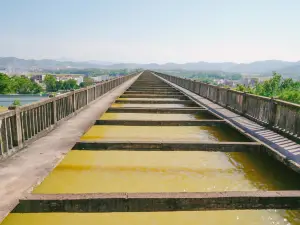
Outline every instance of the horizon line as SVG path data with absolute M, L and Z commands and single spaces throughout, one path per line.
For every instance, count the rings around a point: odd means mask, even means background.
M 209 61 L 211 60 L 206 61 L 200 60 L 201 61 L 196 61 L 178 62 L 170 62 L 172 61 L 166 62 L 121 62 L 117 62 L 113 60 L 92 59 L 82 60 L 72 59 L 68 59 L 68 57 L 60 57 L 62 58 L 66 58 L 66 60 L 51 58 L 39 58 L 29 57 L 24 58 L 13 56 L 0 56 L 0 58 L 15 58 L 25 60 L 51 60 L 61 62 L 70 62 L 96 64 L 98 63 L 94 63 L 91 61 L 97 61 L 105 63 L 118 64 L 156 64 L 160 65 L 169 64 L 178 64 L 197 63 L 224 63 L 243 64 L 249 64 L 257 62 L 276 61 L 286 62 L 295 63 L 300 62 L 300 60 L 293 61 L 293 60 L 272 59 L 256 60 L 247 62 L 227 61 Z

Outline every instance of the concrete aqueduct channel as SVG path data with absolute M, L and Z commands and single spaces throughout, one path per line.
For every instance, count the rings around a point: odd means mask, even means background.
M 161 225 L 170 224 L 174 225 L 193 224 L 262 224 L 300 224 L 300 201 L 299 194 L 300 182 L 299 175 L 288 169 L 283 165 L 266 155 L 264 146 L 254 138 L 246 134 L 227 121 L 211 112 L 206 108 L 166 83 L 149 71 L 144 71 L 128 90 L 124 92 L 81 138 L 43 182 L 35 187 L 30 195 L 20 201 L 19 205 L 3 220 L 3 225 L 96 225 L 100 224 Z

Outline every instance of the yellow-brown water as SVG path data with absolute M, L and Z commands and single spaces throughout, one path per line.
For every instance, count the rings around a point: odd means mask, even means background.
M 115 103 L 111 105 L 113 106 L 111 107 L 121 107 L 128 108 L 126 107 L 141 108 L 176 108 L 193 107 L 199 107 L 199 106 L 192 104 L 191 105 L 187 104 L 137 104 L 133 103 L 131 104 Z
M 206 126 L 129 126 L 107 125 L 93 125 L 81 138 L 81 140 L 87 141 L 107 140 L 130 141 L 165 140 L 172 141 L 176 140 L 187 141 L 248 141 L 246 138 L 236 131 L 228 127 Z
M 176 212 L 126 213 L 51 213 L 21 214 L 10 214 L 3 223 L 2 225 L 84 225 L 162 225 L 242 225 L 295 225 L 300 224 L 297 212 L 280 210 L 260 210 L 254 211 L 246 210 L 244 211 L 212 211 L 190 212 Z
M 34 193 L 85 193 L 108 192 L 191 192 L 214 191 L 243 191 L 266 190 L 295 189 L 300 187 L 300 179 L 292 174 L 288 177 L 285 175 L 286 169 L 277 166 L 277 170 L 261 176 L 263 168 L 258 164 L 248 160 L 247 154 L 237 153 L 233 153 L 229 154 L 218 152 L 184 151 L 174 151 L 170 152 L 166 151 L 116 151 L 71 151 L 40 185 L 34 189 Z M 264 169 L 268 171 L 273 168 L 272 161 L 269 160 L 271 165 Z M 275 172 L 280 169 L 282 172 Z M 272 176 L 273 173 L 276 177 Z
M 151 101 L 177 101 L 181 99 L 176 98 L 124 98 L 120 97 L 118 100 L 132 101 L 136 100 Z
M 145 120 L 149 121 L 170 120 L 190 120 L 209 119 L 219 119 L 208 113 L 187 114 L 167 114 L 147 113 L 106 113 L 99 119 L 106 120 Z
M 273 190 L 300 189 L 300 180 L 298 175 L 288 170 L 281 164 L 261 154 L 245 153 L 236 153 L 177 151 L 170 152 L 156 151 L 78 151 L 74 150 L 68 153 L 63 160 L 40 185 L 34 189 L 33 193 L 82 193 L 105 192 L 179 192 L 206 191 L 225 191 L 236 190 L 240 191 L 255 190 Z M 192 225 L 196 224 L 200 225 L 269 225 L 273 224 L 284 225 L 300 225 L 300 211 L 278 210 L 238 210 L 236 211 L 165 212 L 139 213 L 52 213 L 18 214 L 11 213 L 1 225 L 96 225 L 100 224 L 107 225 L 123 224 L 127 225 Z M 174 127 L 94 126 L 82 137 L 82 140 L 104 140 L 127 141 L 134 140 L 143 141 L 152 140 L 213 141 L 246 141 L 244 137 L 232 129 L 216 127 Z M 106 113 L 100 119 L 180 120 L 191 119 L 205 119 L 203 115 L 181 114 L 162 114 Z M 197 105 L 171 104 L 113 104 L 112 107 L 135 107 L 168 108 L 197 107 Z

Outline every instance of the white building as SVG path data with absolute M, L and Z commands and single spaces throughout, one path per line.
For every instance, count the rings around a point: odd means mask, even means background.
M 83 76 L 79 76 L 74 78 L 77 82 L 77 86 L 78 85 L 84 81 L 84 77 Z
M 108 80 L 110 76 L 108 75 L 101 75 L 103 76 L 90 77 L 96 82 L 102 82 L 100 81 Z
M 78 85 L 83 82 L 84 77 L 82 76 L 66 75 L 62 75 L 64 76 L 56 76 L 56 80 L 59 81 L 66 81 L 71 79 L 76 80 L 77 84 Z

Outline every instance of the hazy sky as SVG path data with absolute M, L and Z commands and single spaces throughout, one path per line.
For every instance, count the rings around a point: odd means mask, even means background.
M 223 61 L 248 62 L 257 60 L 274 59 L 296 61 L 300 60 L 300 0 L 0 0 L 0 56 L 14 56 L 24 58 L 65 58 L 77 60 L 97 60 L 119 62 L 156 62 L 161 63 L 168 62 Z

